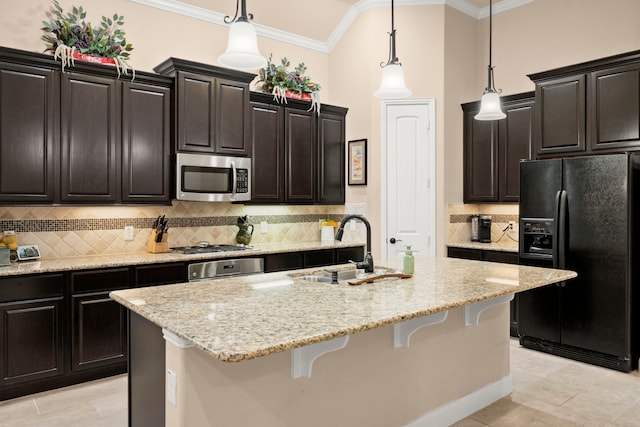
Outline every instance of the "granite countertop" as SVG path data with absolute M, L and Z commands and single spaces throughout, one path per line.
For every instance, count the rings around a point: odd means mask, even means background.
M 518 247 L 507 247 L 501 246 L 496 243 L 486 243 L 474 242 L 468 241 L 470 242 L 451 242 L 447 243 L 447 247 L 452 247 L 472 249 L 497 251 L 514 253 L 518 253 Z
M 175 252 L 159 253 L 138 252 L 130 253 L 47 259 L 32 261 L 15 262 L 8 266 L 0 266 L 0 277 L 57 272 L 88 269 L 117 267 L 148 264 L 206 260 L 255 256 L 259 256 L 272 253 L 282 253 L 289 252 L 364 246 L 364 243 L 345 243 L 337 241 L 327 242 L 314 241 L 310 242 L 263 244 L 252 246 L 253 250 L 247 250 L 197 254 L 183 254 Z
M 110 295 L 113 299 L 145 318 L 222 361 L 235 362 L 251 359 L 414 318 L 419 317 L 569 279 L 576 276 L 576 272 L 560 270 L 449 258 L 415 257 L 415 273 L 412 278 L 382 281 L 356 286 L 349 285 L 345 282 L 336 285 L 320 282 L 312 282 L 296 277 L 319 269 L 311 269 L 153 287 L 113 291 Z M 401 266 L 401 260 L 379 264 L 395 269 Z

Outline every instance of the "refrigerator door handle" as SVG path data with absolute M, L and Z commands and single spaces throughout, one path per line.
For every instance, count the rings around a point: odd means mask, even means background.
M 557 235 L 558 233 L 557 242 L 558 246 L 557 247 L 557 268 L 564 269 L 566 265 L 566 240 L 567 234 L 566 230 L 567 204 L 567 194 L 566 190 L 561 190 L 559 193 L 559 201 L 558 220 Z
M 555 195 L 554 213 L 553 217 L 554 223 L 553 227 L 552 244 L 552 254 L 553 268 L 558 268 L 558 238 L 560 230 L 559 223 L 559 215 L 561 192 L 564 190 L 558 190 Z

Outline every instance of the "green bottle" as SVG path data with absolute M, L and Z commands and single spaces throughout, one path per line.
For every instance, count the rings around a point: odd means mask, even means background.
M 405 255 L 403 261 L 403 273 L 408 274 L 413 274 L 414 270 L 414 258 L 412 252 L 411 246 L 407 244 Z

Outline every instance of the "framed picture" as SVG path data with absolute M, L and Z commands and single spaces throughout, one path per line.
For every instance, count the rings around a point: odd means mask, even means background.
M 17 246 L 17 252 L 18 260 L 26 260 L 39 259 L 40 255 L 39 250 L 37 245 L 28 245 L 26 246 Z
M 361 139 L 359 140 L 353 140 L 348 142 L 348 185 L 367 185 L 367 139 Z

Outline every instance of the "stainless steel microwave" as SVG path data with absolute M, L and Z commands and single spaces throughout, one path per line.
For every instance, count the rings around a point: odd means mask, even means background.
M 251 158 L 225 156 L 205 154 L 198 154 L 176 153 L 176 196 L 177 200 L 200 201 L 212 201 L 216 202 L 229 201 L 247 201 L 251 199 Z

